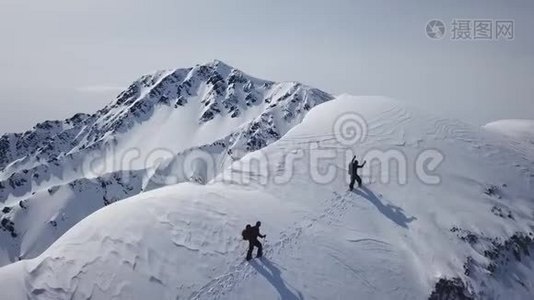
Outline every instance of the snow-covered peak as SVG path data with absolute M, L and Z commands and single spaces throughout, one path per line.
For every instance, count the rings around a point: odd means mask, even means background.
M 244 121 L 248 121 L 269 111 L 278 110 L 288 122 L 301 115 L 317 104 L 328 100 L 333 97 L 318 90 L 294 82 L 288 83 L 276 83 L 255 78 L 220 61 L 216 60 L 205 64 L 172 70 L 158 71 L 141 77 L 135 81 L 110 104 L 91 115 L 80 114 L 63 121 L 47 121 L 24 133 L 6 134 L 0 138 L 0 178 L 5 177 L 22 168 L 30 169 L 40 164 L 63 158 L 88 149 L 93 150 L 116 140 L 119 136 L 148 121 L 153 120 L 153 115 L 166 109 L 168 113 L 175 111 L 179 114 L 187 110 L 191 125 L 194 121 L 198 127 L 219 117 L 232 119 L 245 116 Z
M 240 71 L 220 60 L 216 59 L 214 59 L 214 60 L 205 64 L 202 64 L 205 66 L 213 69 L 224 76 L 226 76 L 231 72 L 235 70 L 236 71 Z
M 312 107 L 334 98 L 319 90 L 294 82 L 273 82 L 253 77 L 220 61 L 214 61 L 193 67 L 159 71 L 142 76 L 136 80 L 111 103 L 93 114 L 79 114 L 63 121 L 46 121 L 23 133 L 7 134 L 0 138 L 0 202 L 4 202 L 6 213 L 0 213 L 0 217 L 5 219 L 9 229 L 4 242 L 0 243 L 0 265 L 12 262 L 19 258 L 29 258 L 38 254 L 71 226 L 94 211 L 110 203 L 162 185 L 156 177 L 180 170 L 185 156 L 196 150 L 206 151 L 217 160 L 217 169 L 211 174 L 197 172 L 192 176 L 179 174 L 172 183 L 187 181 L 208 182 L 229 164 L 250 152 L 260 149 L 276 141 L 302 120 Z M 76 199 L 86 199 L 93 195 L 92 201 L 81 206 L 75 205 Z M 152 155 L 161 152 L 165 153 L 156 159 Z M 133 155 L 135 160 L 124 159 Z M 92 179 L 91 185 L 85 182 Z

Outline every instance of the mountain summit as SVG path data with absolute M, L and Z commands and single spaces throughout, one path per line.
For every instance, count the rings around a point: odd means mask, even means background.
M 124 91 L 119 94 L 115 101 L 91 115 L 79 114 L 63 121 L 48 121 L 38 124 L 33 129 L 23 133 L 7 134 L 0 138 L 0 166 L 4 177 L 23 167 L 32 168 L 40 164 L 62 159 L 74 157 L 77 153 L 95 149 L 117 138 L 117 134 L 126 133 L 141 123 L 151 120 L 153 115 L 166 107 L 169 114 L 175 109 L 182 111 L 186 108 L 191 115 L 190 121 L 196 120 L 197 126 L 218 118 L 238 118 L 247 121 L 277 110 L 280 119 L 290 123 L 301 118 L 309 109 L 318 104 L 333 98 L 328 94 L 295 82 L 276 83 L 252 77 L 220 61 L 216 60 L 207 64 L 167 71 L 160 71 L 145 75 L 135 81 Z

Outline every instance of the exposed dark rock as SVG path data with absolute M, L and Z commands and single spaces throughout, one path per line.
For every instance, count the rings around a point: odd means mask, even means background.
M 493 269 L 502 265 L 506 263 L 508 256 L 512 255 L 517 261 L 521 261 L 523 256 L 530 256 L 530 247 L 534 246 L 534 242 L 533 238 L 529 235 L 522 233 L 516 233 L 508 239 L 501 243 L 497 241 L 492 242 L 493 248 L 484 251 L 484 255 L 494 261 L 493 263 L 497 265 Z
M 484 194 L 489 195 L 487 196 L 495 197 L 499 199 L 501 198 L 500 194 L 499 193 L 499 188 L 495 185 L 489 185 L 484 188 Z
M 428 300 L 471 300 L 475 298 L 471 295 L 463 281 L 459 278 L 445 279 L 447 278 L 441 278 L 436 284 Z
M 48 192 L 51 196 L 52 195 L 59 190 L 60 187 L 58 186 L 52 186 L 54 187 L 50 187 L 48 190 Z
M 16 237 L 17 235 L 15 231 L 15 226 L 14 222 L 13 222 L 7 218 L 2 218 L 0 221 L 0 226 L 2 229 L 2 230 L 10 232 L 10 233 L 12 237 Z
M 491 210 L 492 213 L 497 216 L 503 218 L 514 219 L 514 218 L 511 211 L 508 209 L 504 207 L 493 206 Z
M 214 118 L 214 114 L 213 111 L 209 110 L 205 111 L 203 115 L 202 115 L 200 120 L 203 122 L 206 122 L 213 119 Z
M 455 226 L 450 229 L 451 232 L 456 233 L 456 234 L 460 239 L 469 243 L 470 244 L 476 244 L 478 241 L 478 236 L 468 230 L 462 229 Z

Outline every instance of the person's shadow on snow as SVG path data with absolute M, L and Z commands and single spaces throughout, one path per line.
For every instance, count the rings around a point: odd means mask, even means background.
M 403 213 L 403 209 L 399 207 L 390 204 L 384 205 L 378 197 L 370 190 L 364 186 L 354 192 L 368 200 L 374 205 L 375 205 L 380 212 L 385 216 L 400 226 L 405 227 L 403 228 L 408 228 L 408 224 L 417 219 L 414 217 L 408 217 Z
M 249 263 L 254 267 L 257 272 L 267 279 L 272 286 L 276 289 L 280 296 L 280 299 L 285 300 L 299 300 L 303 299 L 302 294 L 298 291 L 295 293 L 289 289 L 284 281 L 281 277 L 281 271 L 271 263 L 266 257 L 260 257 L 261 263 L 255 260 L 251 260 Z

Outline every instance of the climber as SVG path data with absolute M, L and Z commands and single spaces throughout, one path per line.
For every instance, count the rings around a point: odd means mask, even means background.
M 366 161 L 364 161 L 362 165 L 359 165 L 359 163 L 355 155 L 352 160 L 349 164 L 349 169 L 348 169 L 351 179 L 349 187 L 350 191 L 352 191 L 353 190 L 355 181 L 359 182 L 358 183 L 358 187 L 361 187 L 362 183 L 362 181 L 361 177 L 357 174 L 357 170 L 364 167 L 366 163 Z
M 253 225 L 253 227 L 248 224 L 245 229 L 242 233 L 243 239 L 248 241 L 249 243 L 249 247 L 247 253 L 246 260 L 251 260 L 252 258 L 252 254 L 254 247 L 258 248 L 256 257 L 260 258 L 264 254 L 262 253 L 263 248 L 261 243 L 259 242 L 258 237 L 263 238 L 267 237 L 266 236 L 261 234 L 259 229 L 261 225 L 261 221 L 258 221 L 254 227 Z

